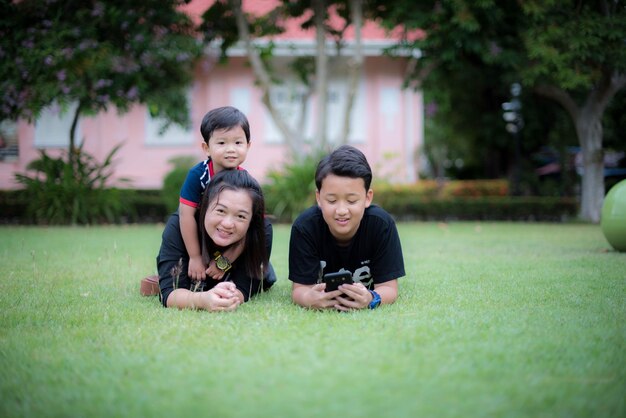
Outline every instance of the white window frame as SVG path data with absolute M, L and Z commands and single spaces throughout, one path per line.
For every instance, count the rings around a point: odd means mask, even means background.
M 54 104 L 44 109 L 36 120 L 35 125 L 34 145 L 38 148 L 67 148 L 69 144 L 70 131 L 73 119 L 78 103 L 73 103 L 63 110 L 58 104 Z M 76 146 L 79 146 L 82 142 L 81 122 L 80 117 L 76 127 Z
M 312 127 L 310 115 L 304 119 L 305 127 L 300 127 L 296 126 L 300 119 L 301 107 L 301 97 L 304 93 L 304 87 L 290 78 L 284 77 L 283 84 L 271 86 L 270 95 L 273 106 L 280 115 L 285 123 L 293 130 L 303 131 L 305 134 L 305 138 L 312 138 Z M 264 108 L 265 122 L 267 128 L 265 132 L 265 143 L 280 144 L 285 142 L 282 133 L 274 121 L 269 111 Z M 312 110 L 309 102 L 309 112 Z
M 251 99 L 252 93 L 250 88 L 244 87 L 233 88 L 230 92 L 230 102 L 232 106 L 240 110 L 245 116 L 249 117 L 251 110 Z
M 327 109 L 327 138 L 331 144 L 339 143 L 340 131 L 343 125 L 344 110 L 347 102 L 348 86 L 348 79 L 346 75 L 341 77 L 331 77 L 329 80 L 329 101 Z M 364 98 L 365 92 L 365 84 L 362 75 L 357 88 L 355 100 L 352 109 L 352 113 L 350 121 L 350 129 L 348 138 L 348 142 L 357 144 L 366 142 L 366 131 L 365 102 Z

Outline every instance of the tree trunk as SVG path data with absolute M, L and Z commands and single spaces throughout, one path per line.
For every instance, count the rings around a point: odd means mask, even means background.
M 363 66 L 362 43 L 361 33 L 362 25 L 362 0 L 351 0 L 350 4 L 352 15 L 352 20 L 354 27 L 355 38 L 354 55 L 348 59 L 348 86 L 346 104 L 343 115 L 343 123 L 340 140 L 342 144 L 347 144 L 349 139 L 352 111 L 354 104 L 361 72 Z
M 76 139 L 75 139 L 78 123 L 82 109 L 82 105 L 80 101 L 75 111 L 70 129 L 69 137 L 68 156 L 68 163 L 72 170 L 72 172 L 74 171 L 77 154 L 76 149 Z
M 603 132 L 601 120 L 601 116 L 596 115 L 589 113 L 579 112 L 579 116 L 575 122 L 577 135 L 581 146 L 584 173 L 582 177 L 581 198 L 581 218 L 595 223 L 599 222 L 605 192 L 604 177 L 604 161 L 602 141 Z
M 558 87 L 550 85 L 542 85 L 534 87 L 536 92 L 556 101 L 563 106 L 570 116 L 575 126 L 583 160 L 583 169 L 581 193 L 581 208 L 580 217 L 584 220 L 596 223 L 600 222 L 600 216 L 604 198 L 605 187 L 604 183 L 603 138 L 602 117 L 606 108 L 616 93 L 626 85 L 626 75 L 615 71 L 605 71 L 600 80 L 590 91 L 582 107 L 578 106 L 568 92 Z
M 313 0 L 312 2 L 316 32 L 316 71 L 315 88 L 317 101 L 316 112 L 315 145 L 325 149 L 327 142 L 327 107 L 328 69 L 328 59 L 326 51 L 326 33 L 324 25 L 326 10 L 325 0 Z
M 299 156 L 303 151 L 303 141 L 299 130 L 294 130 L 285 123 L 280 113 L 273 105 L 271 99 L 271 88 L 272 82 L 268 71 L 261 60 L 258 52 L 252 44 L 247 22 L 243 13 L 241 0 L 231 0 L 230 4 L 236 18 L 237 26 L 240 40 L 245 44 L 247 55 L 250 62 L 258 84 L 262 91 L 262 100 L 272 119 L 280 131 L 287 145 L 291 155 Z

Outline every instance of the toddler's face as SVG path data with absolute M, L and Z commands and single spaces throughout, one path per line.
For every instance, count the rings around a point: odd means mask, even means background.
M 207 144 L 203 142 L 203 149 L 213 161 L 214 172 L 218 172 L 225 169 L 233 169 L 239 166 L 245 161 L 250 144 L 247 142 L 245 134 L 243 130 L 239 125 L 230 129 L 215 129 Z

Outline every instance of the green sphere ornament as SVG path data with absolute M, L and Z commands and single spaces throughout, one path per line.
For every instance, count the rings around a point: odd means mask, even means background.
M 611 188 L 605 198 L 602 209 L 601 216 L 601 226 L 603 234 L 609 243 L 615 250 L 623 252 L 626 251 L 626 180 L 622 180 Z

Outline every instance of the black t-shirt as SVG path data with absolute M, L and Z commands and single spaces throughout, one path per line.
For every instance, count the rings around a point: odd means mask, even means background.
M 388 213 L 378 206 L 372 205 L 365 210 L 363 218 L 355 235 L 347 246 L 338 245 L 323 218 L 321 210 L 316 205 L 301 213 L 292 225 L 289 254 L 289 279 L 296 283 L 307 285 L 320 284 L 323 274 L 347 270 L 352 273 L 354 281 L 363 283 L 367 287 L 373 289 L 373 285 L 396 279 L 405 275 L 403 258 L 400 240 L 394 220 Z

